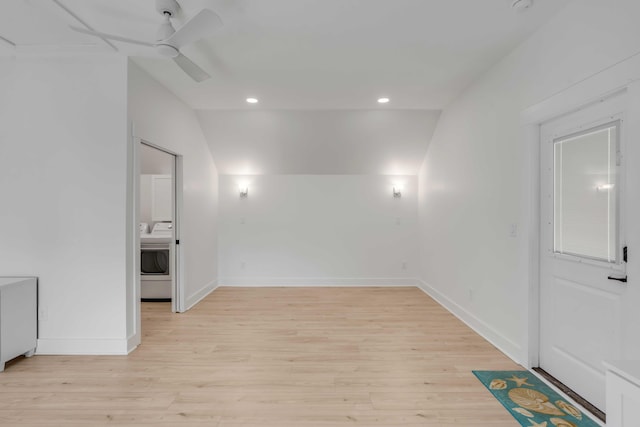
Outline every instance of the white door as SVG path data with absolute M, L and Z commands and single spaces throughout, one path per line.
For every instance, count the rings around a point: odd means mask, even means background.
M 624 148 L 626 95 L 620 94 L 544 124 L 541 129 L 540 336 L 540 367 L 561 381 L 601 410 L 605 409 L 605 372 L 601 361 L 620 359 L 622 347 L 622 298 L 626 285 L 622 280 L 626 275 L 624 222 L 626 183 L 624 177 Z

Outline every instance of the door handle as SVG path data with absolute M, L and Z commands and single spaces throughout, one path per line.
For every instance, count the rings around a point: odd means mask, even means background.
M 621 278 L 619 277 L 608 276 L 608 279 L 611 280 L 619 281 L 625 283 L 627 283 L 627 276 Z

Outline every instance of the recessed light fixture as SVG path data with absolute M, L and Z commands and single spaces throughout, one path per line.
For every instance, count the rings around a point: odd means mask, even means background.
M 385 104 L 389 102 L 390 100 L 390 99 L 386 97 L 381 97 L 383 98 L 379 98 L 377 102 L 381 104 Z
M 257 98 L 250 97 L 246 99 L 246 102 L 250 104 L 257 104 L 259 102 Z

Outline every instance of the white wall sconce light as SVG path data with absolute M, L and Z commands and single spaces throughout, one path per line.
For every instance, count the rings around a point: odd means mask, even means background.
M 401 198 L 402 196 L 402 187 L 397 185 L 393 187 L 393 197 L 396 198 Z
M 613 189 L 615 185 L 613 184 L 603 184 L 605 185 L 600 185 L 596 187 L 596 191 L 601 192 L 602 190 L 602 192 L 606 191 L 611 190 Z
M 247 198 L 248 196 L 248 186 L 244 185 L 240 185 L 239 188 L 239 194 L 241 199 L 243 198 Z

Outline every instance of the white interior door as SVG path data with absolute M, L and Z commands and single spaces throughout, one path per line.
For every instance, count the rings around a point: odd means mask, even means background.
M 540 367 L 564 383 L 601 410 L 605 410 L 605 382 L 603 360 L 619 359 L 622 351 L 622 297 L 626 284 L 618 280 L 626 276 L 625 247 L 625 198 L 627 184 L 624 178 L 624 119 L 626 95 L 621 94 L 544 124 L 541 129 L 540 326 Z

